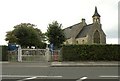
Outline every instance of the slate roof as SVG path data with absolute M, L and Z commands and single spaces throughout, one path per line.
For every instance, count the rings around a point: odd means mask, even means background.
M 65 36 L 67 39 L 72 38 L 79 38 L 86 37 L 90 29 L 92 28 L 93 24 L 91 24 L 84 26 L 83 27 L 82 23 L 83 22 L 79 23 L 64 29 L 63 31 L 64 31 Z
M 86 37 L 89 32 L 90 29 L 92 28 L 93 24 L 90 24 L 83 27 L 83 28 L 76 37 L 77 38 L 79 38 Z
M 65 36 L 67 39 L 71 38 L 75 38 L 79 33 L 82 29 L 83 27 L 82 23 L 83 22 L 79 23 L 64 29 L 63 31 L 64 31 Z

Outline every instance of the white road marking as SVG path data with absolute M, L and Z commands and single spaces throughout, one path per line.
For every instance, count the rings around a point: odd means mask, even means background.
M 120 77 L 120 76 L 100 76 L 98 77 L 107 78 L 116 78 Z
M 38 78 L 36 77 L 29 77 L 31 78 L 26 78 L 27 80 L 32 79 Z
M 87 79 L 87 77 L 81 77 L 83 78 L 79 78 L 82 80 Z
M 81 78 L 75 81 L 81 81 L 87 79 L 87 77 L 83 77 Z
M 64 76 L 35 76 L 40 78 L 42 77 L 43 78 L 49 77 L 47 78 L 62 78 Z
M 33 76 L 21 75 L 2 75 L 2 77 L 32 77 L 36 78 L 34 77 L 44 78 L 48 77 L 49 78 L 62 78 L 64 76 Z
M 36 77 L 32 77 L 28 78 L 24 79 L 24 80 L 28 80 L 38 78 Z
M 20 80 L 16 80 L 18 81 L 22 81 L 29 80 L 37 78 L 38 77 L 29 77 L 31 78 L 27 78 Z

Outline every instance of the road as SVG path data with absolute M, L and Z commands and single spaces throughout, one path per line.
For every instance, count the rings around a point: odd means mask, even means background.
M 50 67 L 49 64 L 43 63 L 38 64 L 36 63 L 23 63 L 19 64 L 11 63 L 7 63 L 2 65 L 2 78 L 5 79 L 15 79 L 19 81 L 23 81 L 30 80 L 34 81 L 36 78 L 36 80 L 38 79 L 44 79 L 44 80 L 45 81 L 45 79 L 58 79 L 59 80 L 64 79 L 68 80 L 66 79 L 74 79 L 70 81 L 76 81 L 78 79 L 108 79 L 106 78 L 113 79 L 117 79 L 119 77 L 118 74 L 118 67 Z M 64 81 L 66 80 L 61 80 Z M 37 80 L 39 81 L 41 80 Z M 54 80 L 56 81 L 58 80 Z

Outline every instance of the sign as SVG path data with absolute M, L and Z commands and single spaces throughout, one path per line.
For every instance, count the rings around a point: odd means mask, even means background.
M 16 44 L 8 44 L 8 50 L 10 51 L 17 50 L 18 46 L 17 48 Z

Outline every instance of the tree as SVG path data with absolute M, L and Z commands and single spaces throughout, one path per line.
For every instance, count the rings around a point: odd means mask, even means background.
M 5 40 L 10 42 L 7 43 L 16 43 L 17 41 L 17 39 L 13 32 L 14 31 L 8 31 L 6 35 L 6 39 Z
M 55 46 L 55 48 L 61 47 L 59 46 L 64 42 L 65 38 L 64 34 L 61 28 L 62 26 L 62 24 L 60 24 L 56 21 L 52 22 L 52 24 L 49 24 L 46 34 L 48 38 L 48 41 Z
M 14 30 L 10 32 L 7 32 L 6 39 L 6 41 L 9 41 L 9 43 L 14 43 L 22 45 L 21 46 L 26 48 L 28 45 L 31 49 L 31 46 L 40 47 L 42 44 L 43 46 L 42 38 L 41 40 L 42 34 L 41 30 L 37 29 L 39 28 L 33 28 L 36 26 L 34 24 L 26 23 L 21 23 L 21 24 L 14 26 Z M 12 36 L 11 34 L 12 32 Z M 14 40 L 16 41 L 13 41 Z

